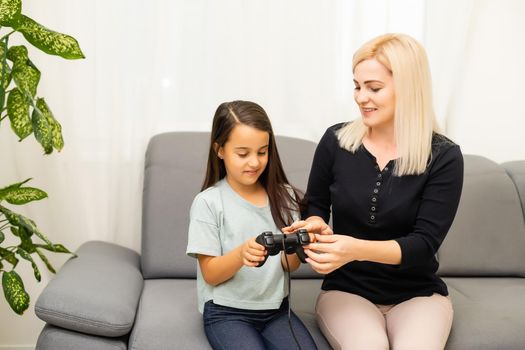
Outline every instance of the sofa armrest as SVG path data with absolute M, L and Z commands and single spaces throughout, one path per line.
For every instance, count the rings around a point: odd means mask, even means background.
M 140 255 L 134 251 L 111 243 L 96 241 L 90 241 L 82 245 L 76 252 L 78 256 L 67 261 L 55 277 L 46 287 L 39 297 L 35 305 L 35 311 L 38 317 L 44 321 L 63 328 L 89 334 L 112 337 L 120 336 L 129 333 L 133 325 L 138 304 L 144 283 L 140 267 Z

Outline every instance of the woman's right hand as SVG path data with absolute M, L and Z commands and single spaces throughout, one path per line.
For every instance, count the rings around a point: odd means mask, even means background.
M 333 231 L 328 224 L 326 224 L 324 220 L 320 217 L 316 216 L 312 216 L 305 220 L 297 221 L 288 227 L 282 230 L 289 230 L 290 232 L 294 232 L 300 229 L 305 229 L 310 233 L 314 233 L 324 235 L 332 235 Z
M 252 237 L 241 245 L 240 256 L 244 265 L 252 267 L 256 267 L 260 262 L 264 260 L 264 258 L 267 253 L 265 247 L 255 241 L 256 237 Z

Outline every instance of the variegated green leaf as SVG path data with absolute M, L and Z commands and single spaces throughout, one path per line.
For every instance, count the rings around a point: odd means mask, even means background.
M 22 315 L 25 310 L 29 307 L 30 299 L 29 295 L 25 290 L 23 282 L 19 275 L 14 271 L 4 272 L 2 276 L 2 283 L 5 297 L 11 307 L 16 314 Z
M 24 98 L 23 94 L 17 88 L 13 88 L 9 94 L 7 102 L 7 112 L 11 123 L 11 127 L 15 134 L 22 140 L 32 133 L 33 129 L 32 123 L 29 114 L 29 106 Z
M 37 107 L 40 111 L 45 117 L 50 127 L 51 132 L 52 144 L 55 149 L 59 151 L 64 147 L 64 141 L 62 135 L 62 128 L 60 124 L 54 117 L 49 107 L 43 98 L 38 98 L 36 104 Z
M 11 80 L 11 69 L 7 61 L 7 39 L 0 41 L 0 89 L 3 89 L 4 93 L 7 88 L 8 87 Z
M 6 57 L 15 64 L 25 64 L 25 62 L 29 59 L 28 55 L 28 51 L 26 47 L 23 45 L 16 45 L 18 46 L 13 46 L 9 48 L 7 52 Z
M 21 242 L 19 245 L 20 248 L 24 249 L 27 253 L 31 254 L 35 253 L 36 249 L 36 247 L 31 238 L 32 234 L 27 231 L 21 227 L 18 230 L 18 237 L 20 238 Z
M 11 226 L 10 229 L 13 234 L 13 235 L 18 237 L 19 235 L 19 229 L 17 227 Z
M 75 255 L 74 253 L 73 253 L 61 244 L 52 244 L 51 246 L 47 245 L 39 244 L 37 244 L 34 246 L 44 249 L 57 253 L 67 253 Z
M 36 96 L 37 88 L 40 80 L 41 72 L 36 68 L 32 62 L 28 60 L 26 65 L 14 65 L 11 74 L 12 78 L 17 86 L 23 94 L 28 94 L 33 98 Z
M 26 46 L 15 46 L 8 49 L 7 58 L 13 62 L 13 67 L 11 73 L 11 75 L 19 90 L 25 95 L 26 99 L 30 100 L 29 96 L 35 97 L 41 74 L 37 67 L 29 60 Z
M 32 201 L 39 200 L 43 199 L 47 197 L 47 193 L 37 188 L 27 187 L 22 187 L 24 188 L 19 188 L 9 192 L 5 195 L 4 199 L 9 203 L 15 205 L 22 205 L 28 203 Z
M 41 232 L 39 230 L 34 222 L 30 219 L 20 214 L 12 212 L 12 211 L 0 205 L 0 210 L 5 216 L 11 225 L 19 227 L 25 229 L 29 233 L 34 234 L 37 236 L 48 245 L 52 245 L 51 241 Z
M 49 271 L 53 273 L 57 273 L 56 272 L 54 268 L 50 263 L 46 256 L 38 249 L 36 249 L 36 252 L 40 258 L 46 266 Z
M 4 107 L 5 99 L 5 91 L 3 87 L 1 85 L 0 87 L 0 111 L 2 111 Z
M 12 79 L 11 69 L 7 63 L 6 61 L 5 64 L 2 68 L 3 68 L 5 72 L 2 75 L 0 82 L 0 87 L 5 91 L 7 91 L 7 89 Z
M 20 15 L 20 17 L 16 24 L 15 29 L 23 34 L 27 41 L 44 52 L 53 55 L 57 55 L 67 59 L 74 59 L 85 58 L 76 39 L 68 35 L 53 31 L 43 26 L 32 19 L 24 15 Z
M 0 190 L 0 201 L 3 200 L 5 195 L 11 191 L 12 191 L 19 188 L 24 184 L 31 180 L 31 178 L 29 178 L 25 180 L 24 181 L 13 184 L 12 184 L 1 189 Z
M 11 26 L 19 17 L 21 13 L 21 0 L 0 0 L 0 26 Z
M 44 115 L 40 111 L 38 108 L 34 108 L 32 115 L 32 125 L 34 133 L 36 140 L 40 143 L 44 150 L 45 154 L 50 154 L 53 150 L 53 146 L 52 131 L 51 126 Z
M 23 249 L 19 247 L 16 251 L 17 254 L 24 259 L 30 262 L 32 266 L 34 273 L 35 278 L 39 283 L 41 280 L 41 275 L 37 265 L 29 253 Z
M 14 254 L 14 253 L 4 248 L 0 247 L 0 257 L 5 260 L 9 262 L 14 267 L 17 265 L 18 261 L 18 260 Z
M 5 98 L 6 90 L 11 80 L 11 70 L 7 62 L 7 38 L 0 42 L 0 110 L 3 110 L 5 102 Z
M 1 231 L 0 232 L 0 243 L 2 243 L 4 241 L 5 237 L 4 233 Z

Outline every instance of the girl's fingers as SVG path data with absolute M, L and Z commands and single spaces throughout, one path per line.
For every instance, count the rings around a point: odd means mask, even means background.
M 262 245 L 258 243 L 254 240 L 250 240 L 248 244 L 248 247 L 251 249 L 260 251 L 264 251 L 265 249 L 266 248 Z
M 265 251 L 255 250 L 248 250 L 247 252 L 246 250 L 245 256 L 249 258 L 251 260 L 255 260 L 252 258 L 256 258 L 258 262 L 260 259 L 264 259 L 264 257 L 266 254 L 266 252 Z
M 256 267 L 257 266 L 259 262 L 255 261 L 251 261 L 245 258 L 243 260 L 243 264 L 247 266 L 254 267 Z
M 244 257 L 244 264 L 247 265 L 251 266 L 255 266 L 260 262 L 264 260 L 264 257 L 249 255 L 250 254 L 246 254 Z

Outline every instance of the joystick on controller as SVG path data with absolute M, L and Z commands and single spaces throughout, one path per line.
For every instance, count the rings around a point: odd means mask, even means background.
M 306 262 L 306 255 L 304 252 L 303 246 L 310 244 L 310 238 L 308 233 L 305 229 L 301 229 L 291 234 L 274 234 L 268 231 L 262 233 L 256 237 L 256 242 L 264 246 L 268 253 L 263 261 L 259 262 L 258 267 L 262 266 L 270 255 L 273 256 L 284 250 L 286 254 L 291 254 L 296 253 L 302 263 Z

